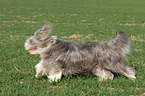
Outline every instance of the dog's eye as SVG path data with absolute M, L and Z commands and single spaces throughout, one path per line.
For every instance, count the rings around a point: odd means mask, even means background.
M 52 40 L 50 41 L 51 45 L 54 41 Z
M 28 42 L 33 43 L 33 41 L 31 40 Z

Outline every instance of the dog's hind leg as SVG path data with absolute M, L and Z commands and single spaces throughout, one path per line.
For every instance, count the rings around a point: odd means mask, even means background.
M 115 67 L 114 69 L 116 69 L 114 71 L 120 74 L 124 75 L 129 78 L 133 79 L 137 79 L 136 78 L 135 76 L 136 72 L 134 68 L 135 67 L 129 67 L 124 65 L 123 62 L 118 62 Z
M 135 71 L 134 67 L 129 67 L 123 64 L 125 63 L 121 62 L 118 62 L 115 64 L 112 65 L 114 66 L 107 66 L 106 69 L 111 70 L 113 72 L 115 72 L 125 76 L 129 78 L 136 79 L 135 74 L 136 71 Z
M 128 72 L 128 73 L 127 77 L 130 78 L 136 79 L 135 75 L 136 73 L 135 69 L 133 68 L 135 67 L 130 67 L 126 66 L 126 68 Z
M 104 80 L 109 79 L 113 80 L 114 75 L 109 71 L 101 68 L 99 67 L 98 67 L 94 69 L 92 73 L 97 76 L 99 76 L 99 81 L 103 81 Z

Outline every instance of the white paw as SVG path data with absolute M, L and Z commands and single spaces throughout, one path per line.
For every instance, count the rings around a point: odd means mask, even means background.
M 50 82 L 55 81 L 56 82 L 61 79 L 62 73 L 62 71 L 59 71 L 59 72 L 51 74 L 48 74 L 50 75 L 46 77 L 48 77 Z

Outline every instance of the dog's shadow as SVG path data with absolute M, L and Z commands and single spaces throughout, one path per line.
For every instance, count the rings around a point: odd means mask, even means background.
M 59 80 L 56 82 L 50 82 L 51 85 L 57 85 L 61 82 L 65 81 L 67 77 L 68 81 L 69 81 L 79 78 L 83 77 L 82 78 L 82 79 L 86 79 L 97 78 L 99 83 L 99 77 L 91 74 L 87 75 L 80 74 L 76 74 L 76 75 L 69 76 L 65 77 L 67 76 L 62 75 L 61 80 Z M 116 73 L 112 72 L 114 76 L 113 80 L 114 79 L 122 76 L 124 76 L 119 74 L 120 73 Z M 42 79 L 49 80 L 49 78 L 45 75 L 44 75 L 41 77 L 36 79 L 40 80 L 44 80 Z
M 97 77 L 93 75 L 86 75 L 78 74 L 74 74 L 76 75 L 66 76 L 62 75 L 61 80 L 59 81 L 66 79 L 64 78 L 69 78 L 69 79 L 81 77 L 88 79 L 86 78 Z M 49 78 L 45 75 L 41 76 L 43 77 L 36 78 L 39 80 L 43 80 L 44 79 L 49 80 Z
M 37 78 L 38 80 L 47 79 L 49 78 L 45 75 L 44 75 L 41 77 Z
M 94 78 L 99 76 L 91 75 L 93 74 L 88 75 L 76 74 L 78 75 L 67 76 L 67 78 L 76 78 L 81 77 L 90 78 Z M 45 75 L 44 75 L 41 77 L 36 79 L 42 80 L 43 79 L 47 79 L 49 78 Z M 117 73 L 113 73 L 114 77 L 115 78 L 123 76 Z M 66 76 L 62 75 L 61 79 L 63 80 Z

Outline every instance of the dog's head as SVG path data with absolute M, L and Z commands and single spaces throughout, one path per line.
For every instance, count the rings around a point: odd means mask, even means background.
M 54 40 L 58 37 L 52 36 L 51 37 L 50 33 L 52 29 L 51 28 L 52 26 L 48 23 L 45 24 L 39 29 L 35 32 L 34 36 L 31 37 L 27 39 L 24 45 L 25 50 L 29 50 L 29 53 L 32 54 L 40 54 L 46 51 L 47 49 L 48 51 L 48 48 L 56 41 Z

